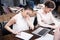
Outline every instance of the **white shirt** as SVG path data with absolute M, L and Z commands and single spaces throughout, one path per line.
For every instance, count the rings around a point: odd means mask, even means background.
M 42 8 L 46 7 L 45 6 L 44 4 L 38 4 L 37 6 L 35 5 L 33 9 L 38 11 L 39 10 Z
M 16 21 L 16 24 L 13 25 L 13 30 L 15 31 L 19 31 L 17 32 L 22 31 L 29 30 L 29 25 L 28 24 L 21 14 L 20 12 L 19 14 L 18 14 L 13 17 Z M 33 24 L 34 19 L 32 16 L 31 21 Z
M 47 13 L 48 14 L 43 13 L 43 9 L 39 9 L 41 10 L 37 11 L 37 16 L 38 24 L 45 27 L 52 27 L 52 26 L 48 24 L 55 23 L 56 27 L 57 26 L 59 25 L 59 21 L 58 23 L 51 12 Z

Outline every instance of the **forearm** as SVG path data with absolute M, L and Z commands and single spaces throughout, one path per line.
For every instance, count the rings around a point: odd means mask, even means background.
M 27 20 L 28 25 L 32 28 L 33 27 L 34 29 L 34 27 L 33 23 Z
M 33 23 L 32 23 L 30 18 L 26 18 L 26 20 L 31 30 L 32 29 L 33 31 L 34 27 Z
M 51 12 L 50 16 L 51 14 L 51 19 L 57 28 L 60 24 L 60 22 L 58 22 L 54 16 L 53 16 Z
M 52 28 L 55 29 L 55 26 L 54 26 L 47 24 L 46 24 L 42 22 L 37 23 L 41 26 L 46 27 Z
M 7 30 L 12 33 L 13 33 L 13 31 L 10 27 L 6 25 L 5 28 Z

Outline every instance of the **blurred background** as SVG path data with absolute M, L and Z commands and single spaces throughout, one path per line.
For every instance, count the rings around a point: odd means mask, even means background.
M 2 34 L 3 36 L 9 34 L 9 32 L 8 32 L 4 29 L 4 25 L 15 15 L 17 14 L 17 10 L 18 10 L 22 7 L 23 7 L 28 4 L 30 6 L 31 6 L 33 9 L 35 5 L 36 6 L 38 4 L 42 4 L 47 1 L 49 0 L 0 0 L 0 40 L 2 40 Z M 60 21 L 60 0 L 51 0 L 55 2 L 56 6 L 56 8 L 52 11 L 54 12 L 52 12 L 55 18 L 59 21 Z M 5 38 L 5 37 L 4 36 L 4 38 Z

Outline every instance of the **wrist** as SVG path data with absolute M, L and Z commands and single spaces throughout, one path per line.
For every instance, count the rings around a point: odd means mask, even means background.
M 12 33 L 14 34 L 14 31 L 12 29 L 11 32 Z

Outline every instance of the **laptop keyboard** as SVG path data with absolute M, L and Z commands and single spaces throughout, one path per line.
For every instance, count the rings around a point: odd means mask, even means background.
M 47 29 L 43 29 L 39 32 L 37 33 L 40 35 L 44 35 L 50 31 Z

